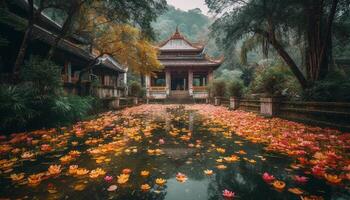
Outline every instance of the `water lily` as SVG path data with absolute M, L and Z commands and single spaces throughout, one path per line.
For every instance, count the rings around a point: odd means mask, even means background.
M 11 174 L 10 177 L 12 181 L 17 181 L 15 182 L 22 180 L 24 177 L 24 173 L 20 173 L 18 174 Z
M 149 171 L 143 170 L 145 171 L 141 171 L 140 175 L 141 173 L 141 176 L 146 177 L 148 177 L 150 173 Z
M 269 183 L 275 180 L 275 177 L 274 176 L 269 174 L 270 173 L 265 172 L 262 176 L 263 180 L 268 183 Z
M 226 152 L 227 151 L 223 148 L 216 148 L 217 152 L 222 153 L 222 154 Z
M 129 174 L 133 171 L 131 169 L 127 168 L 126 168 L 122 170 L 122 173 L 125 174 Z
M 151 188 L 149 184 L 142 184 L 141 186 L 141 190 L 145 192 L 149 190 L 151 189 L 149 188 Z
M 61 170 L 61 165 L 50 165 L 48 169 L 48 173 L 51 175 L 57 175 L 61 173 L 62 169 Z
M 32 186 L 36 186 L 40 184 L 41 183 L 43 174 L 41 173 L 37 174 L 34 174 L 29 176 L 28 179 L 28 184 Z
M 107 182 L 111 182 L 113 179 L 113 177 L 111 176 L 107 176 L 109 175 L 105 176 L 104 180 Z
M 163 139 L 159 139 L 159 144 L 161 145 L 165 144 L 165 140 Z
M 296 175 L 292 178 L 298 183 L 304 184 L 308 182 L 308 178 L 304 176 L 300 176 Z
M 69 155 L 66 155 L 60 158 L 61 163 L 64 163 L 62 164 L 68 163 L 73 160 L 73 157 Z
M 117 177 L 117 182 L 120 184 L 124 184 L 129 180 L 129 176 L 131 175 L 127 174 L 122 174 L 118 176 Z
M 21 156 L 21 158 L 26 159 L 30 159 L 34 157 L 34 153 L 27 151 L 28 152 L 24 152 Z
M 188 178 L 187 177 L 185 174 L 179 172 L 178 174 L 177 172 L 176 179 L 176 180 L 182 183 L 187 181 Z
M 157 185 L 162 186 L 166 183 L 166 180 L 161 178 L 157 178 L 155 181 Z
M 78 168 L 76 171 L 76 175 L 81 176 L 83 176 L 89 173 L 89 170 L 88 170 L 84 168 Z
M 106 172 L 104 170 L 100 168 L 96 168 L 95 170 L 91 170 L 89 176 L 91 178 L 97 178 L 106 174 Z
M 225 190 L 224 189 L 222 193 L 223 197 L 231 199 L 234 198 L 235 194 L 235 193 L 226 189 Z
M 117 185 L 112 185 L 108 187 L 107 190 L 107 191 L 112 192 L 117 190 Z
M 81 152 L 80 152 L 76 150 L 73 150 L 68 153 L 71 157 L 76 157 L 80 156 Z
M 224 165 L 217 165 L 217 168 L 221 170 L 226 169 L 228 167 Z
M 77 173 L 78 165 L 70 165 L 68 171 L 68 173 L 72 175 Z
M 284 189 L 286 185 L 285 182 L 277 180 L 275 180 L 272 184 L 274 188 L 278 189 L 279 190 L 283 190 Z
M 48 152 L 52 151 L 52 147 L 48 144 L 42 144 L 41 147 L 41 151 Z
M 289 188 L 288 191 L 294 194 L 299 195 L 301 195 L 305 192 L 303 191 L 299 188 Z
M 330 183 L 335 184 L 339 184 L 342 180 L 342 178 L 337 175 L 334 175 L 325 173 L 324 176 L 326 180 Z
M 207 175 L 212 175 L 213 174 L 213 170 L 206 169 L 205 171 L 204 169 L 204 173 Z

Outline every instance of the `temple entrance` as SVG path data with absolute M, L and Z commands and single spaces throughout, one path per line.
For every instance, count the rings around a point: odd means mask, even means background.
M 184 91 L 188 90 L 188 74 L 187 72 L 183 72 L 179 71 L 180 72 L 171 72 L 171 90 L 174 91 Z

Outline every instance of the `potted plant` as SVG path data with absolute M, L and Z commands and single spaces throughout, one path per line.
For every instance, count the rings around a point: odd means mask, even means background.
M 244 85 L 242 81 L 240 80 L 234 80 L 230 82 L 228 90 L 229 90 L 230 98 L 230 107 L 231 109 L 236 110 L 239 106 L 239 102 L 241 97 L 243 93 Z
M 273 68 L 269 68 L 260 74 L 257 78 L 257 89 L 264 93 L 260 99 L 260 110 L 261 114 L 268 116 L 273 116 L 277 114 L 280 100 L 284 86 L 286 82 L 286 78 L 285 74 L 277 69 Z
M 214 80 L 212 85 L 211 88 L 211 93 L 213 94 L 214 98 L 214 105 L 218 106 L 219 105 L 221 104 L 221 99 L 225 96 L 226 90 L 226 82 L 223 80 Z
M 129 97 L 130 95 L 133 99 L 133 104 L 136 105 L 138 104 L 138 98 L 141 94 L 142 90 L 141 85 L 137 82 L 132 82 L 129 86 Z

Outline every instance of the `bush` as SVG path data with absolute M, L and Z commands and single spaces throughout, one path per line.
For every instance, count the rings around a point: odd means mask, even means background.
M 34 57 L 29 60 L 21 71 L 21 76 L 22 82 L 17 85 L 0 85 L 0 110 L 1 116 L 0 125 L 1 129 L 8 132 L 13 131 L 20 131 L 28 129 L 34 129 L 46 127 L 51 127 L 69 124 L 85 117 L 92 108 L 92 97 L 81 97 L 72 95 L 64 96 L 60 77 L 60 68 L 53 63 L 49 61 Z
M 132 82 L 131 84 L 130 82 L 129 89 L 129 95 L 133 97 L 142 97 L 142 88 L 140 84 L 141 83 L 136 82 Z
M 338 71 L 331 73 L 323 80 L 315 82 L 314 85 L 310 88 L 305 90 L 305 91 L 303 95 L 304 100 L 311 101 L 338 102 L 342 101 L 343 102 L 350 102 L 350 78 L 348 78 L 345 74 Z
M 228 91 L 230 95 L 230 96 L 235 97 L 241 97 L 243 93 L 244 85 L 242 81 L 240 80 L 234 80 L 230 82 L 228 88 L 229 86 Z
M 210 93 L 215 97 L 224 97 L 226 93 L 226 82 L 224 80 L 218 79 L 219 80 L 214 80 L 210 86 L 209 87 Z

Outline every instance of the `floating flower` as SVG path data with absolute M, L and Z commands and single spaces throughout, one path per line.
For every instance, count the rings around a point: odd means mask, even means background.
M 163 139 L 159 139 L 159 144 L 161 145 L 165 144 L 165 140 Z
M 222 193 L 223 197 L 231 199 L 234 198 L 235 194 L 235 193 L 226 189 L 222 191 L 224 192 Z
M 125 174 L 129 174 L 133 171 L 131 169 L 127 168 L 126 168 L 122 170 L 122 173 Z
M 176 180 L 182 183 L 187 181 L 188 178 L 187 177 L 185 174 L 179 172 L 178 174 L 177 172 L 176 179 Z
M 106 174 L 106 172 L 104 170 L 100 168 L 96 168 L 95 170 L 91 170 L 89 176 L 91 178 L 97 178 Z
M 304 192 L 299 188 L 289 188 L 288 191 L 294 194 L 298 195 L 302 195 Z
M 276 188 L 278 190 L 283 190 L 284 189 L 286 185 L 285 182 L 277 180 L 275 180 L 272 184 L 274 188 Z
M 69 156 L 73 157 L 77 157 L 80 156 L 81 152 L 77 151 L 78 150 L 73 150 L 68 153 L 69 155 Z
M 52 147 L 48 144 L 44 144 L 42 145 L 41 146 L 41 151 L 48 152 L 52 151 Z
M 275 180 L 275 177 L 274 176 L 269 174 L 266 172 L 262 175 L 263 180 L 268 183 L 269 183 Z
M 107 182 L 111 182 L 113 179 L 113 177 L 111 176 L 107 176 L 109 175 L 105 176 L 104 180 Z
M 73 175 L 77 173 L 78 165 L 70 165 L 69 168 L 68 173 Z
M 117 181 L 119 184 L 124 184 L 129 180 L 129 176 L 131 175 L 127 174 L 120 174 L 122 175 L 116 177 L 118 178 Z
M 61 173 L 62 169 L 61 170 L 61 165 L 50 165 L 48 169 L 49 174 L 52 175 L 57 175 Z
M 217 168 L 221 170 L 226 169 L 228 167 L 224 165 L 217 165 Z
M 141 171 L 140 175 L 141 173 L 141 176 L 146 177 L 148 177 L 150 173 L 149 171 L 143 170 L 145 171 Z
M 83 191 L 86 187 L 86 185 L 84 184 L 78 184 L 74 186 L 74 190 L 79 191 Z
M 26 159 L 30 159 L 34 157 L 34 153 L 32 153 L 28 151 L 26 152 L 24 152 L 21 156 L 21 158 Z
M 28 184 L 32 186 L 36 186 L 40 184 L 41 183 L 43 174 L 39 173 L 40 174 L 34 174 L 29 176 L 28 179 Z
M 61 163 L 64 163 L 62 164 L 67 163 L 68 163 L 73 160 L 73 157 L 69 155 L 66 155 L 60 158 Z
M 334 184 L 338 184 L 342 181 L 342 177 L 341 179 L 338 175 L 326 174 L 328 173 L 324 174 L 325 179 L 330 183 Z
M 161 178 L 157 178 L 155 181 L 157 185 L 162 186 L 166 183 L 166 180 Z
M 117 190 L 117 185 L 112 185 L 108 187 L 107 190 L 107 191 L 112 192 Z
M 89 170 L 88 170 L 84 168 L 78 168 L 76 171 L 76 175 L 81 176 L 83 176 L 89 173 Z
M 17 174 L 11 174 L 10 176 L 11 180 L 16 182 L 22 180 L 24 177 L 24 173 L 21 173 Z
M 226 150 L 223 148 L 216 148 L 217 152 L 222 153 L 222 154 L 225 153 Z
M 298 183 L 304 184 L 308 182 L 308 178 L 304 176 L 300 176 L 296 175 L 292 178 Z
M 207 175 L 212 175 L 213 174 L 213 170 L 212 170 L 206 169 L 208 170 L 204 170 L 204 173 Z
M 141 186 L 141 190 L 145 192 L 149 190 L 151 189 L 149 188 L 151 188 L 149 184 L 142 184 Z

